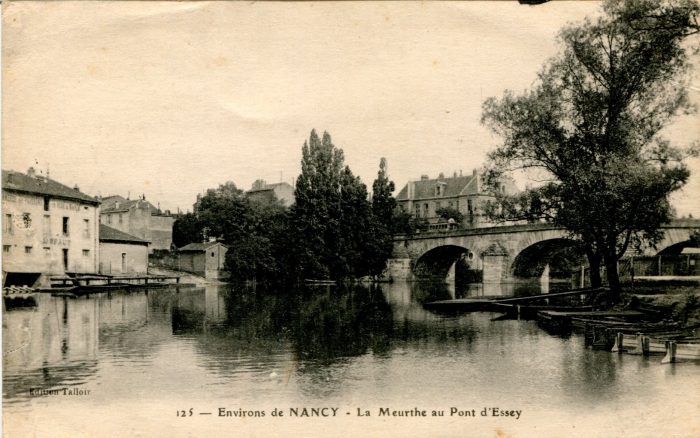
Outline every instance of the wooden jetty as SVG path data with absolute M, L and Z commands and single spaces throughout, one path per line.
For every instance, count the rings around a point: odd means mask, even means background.
M 661 362 L 662 364 L 669 363 L 674 363 L 678 361 L 691 360 L 700 360 L 700 340 L 671 340 L 666 342 L 665 346 L 666 350 L 665 355 Z
M 180 280 L 179 276 L 154 275 L 138 276 L 116 276 L 94 275 L 77 275 L 73 276 L 58 276 L 50 277 L 51 284 L 51 288 L 47 290 L 40 290 L 53 293 L 58 292 L 67 288 L 72 288 L 69 292 L 75 294 L 79 293 L 81 294 L 128 288 L 141 287 L 149 288 L 156 287 L 165 287 L 172 284 L 179 284 Z M 174 280 L 174 282 L 168 282 L 168 280 Z
M 77 276 L 55 276 L 50 278 L 53 287 L 66 287 L 67 285 L 80 286 L 110 286 L 113 284 L 125 285 L 123 284 L 134 285 L 162 284 L 165 280 L 175 280 L 175 283 L 179 283 L 180 276 L 151 275 L 139 276 L 116 276 L 94 275 L 79 275 Z

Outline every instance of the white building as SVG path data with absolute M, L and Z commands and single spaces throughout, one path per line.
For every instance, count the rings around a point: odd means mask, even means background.
M 52 180 L 36 175 L 32 167 L 27 174 L 11 171 L 2 170 L 2 210 L 3 280 L 8 284 L 32 284 L 42 275 L 59 275 L 67 273 L 97 273 L 99 265 L 99 201 L 79 191 L 77 187 L 71 188 Z

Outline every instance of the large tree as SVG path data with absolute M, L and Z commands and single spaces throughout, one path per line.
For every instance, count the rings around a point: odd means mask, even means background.
M 524 168 L 546 182 L 514 198 L 500 196 L 501 206 L 491 211 L 508 220 L 547 220 L 564 227 L 583 244 L 591 267 L 593 285 L 601 284 L 599 266 L 605 265 L 608 282 L 616 295 L 620 291 L 616 263 L 630 245 L 655 245 L 663 236 L 660 226 L 672 219 L 668 195 L 683 186 L 690 174 L 682 160 L 693 148 L 684 149 L 662 137 L 662 131 L 678 116 L 693 111 L 687 95 L 690 67 L 688 36 L 697 33 L 698 2 L 691 0 L 628 0 L 606 2 L 600 17 L 565 27 L 558 35 L 563 51 L 546 63 L 532 89 L 519 96 L 509 91 L 500 99 L 491 98 L 484 102 L 482 121 L 504 140 L 489 156 L 491 182 L 506 172 Z
M 295 188 L 295 203 L 292 207 L 290 217 L 294 243 L 294 254 L 298 268 L 295 272 L 302 278 L 334 278 L 356 277 L 377 273 L 377 267 L 385 262 L 384 254 L 386 233 L 378 232 L 372 206 L 368 199 L 367 187 L 344 163 L 343 151 L 334 146 L 327 131 L 321 139 L 313 130 L 302 148 L 302 171 Z
M 393 250 L 393 234 L 392 229 L 395 219 L 394 217 L 397 211 L 397 204 L 393 194 L 395 187 L 394 182 L 389 179 L 388 170 L 388 164 L 386 159 L 382 157 L 380 163 L 378 174 L 372 186 L 372 226 L 373 234 L 372 238 L 373 244 L 368 256 L 369 260 L 369 268 L 370 274 L 375 276 L 380 275 L 386 266 L 386 261 L 391 257 Z

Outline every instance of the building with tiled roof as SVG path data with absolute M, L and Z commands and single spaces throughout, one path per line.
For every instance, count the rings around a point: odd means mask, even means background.
M 179 249 L 178 250 L 178 270 L 189 272 L 203 277 L 209 279 L 222 279 L 226 278 L 227 274 L 225 270 L 225 256 L 228 249 L 225 245 L 215 241 L 202 243 L 191 243 Z
M 148 269 L 148 264 L 149 242 L 145 240 L 102 224 L 99 225 L 100 234 L 99 238 L 100 246 L 100 264 L 99 269 L 101 274 L 113 275 L 128 274 L 132 275 L 139 274 L 146 274 Z
M 157 207 L 145 200 L 145 195 L 133 200 L 117 195 L 102 198 L 102 206 L 100 214 L 100 223 L 145 240 L 150 244 L 149 251 L 160 250 L 170 250 L 172 243 L 172 231 L 174 219 L 166 210 L 165 214 Z
M 419 181 L 409 181 L 396 196 L 397 204 L 407 212 L 417 217 L 426 219 L 431 224 L 436 224 L 442 221 L 435 211 L 441 208 L 452 208 L 460 212 L 464 217 L 463 227 L 478 227 L 491 225 L 484 216 L 486 202 L 495 199 L 494 194 L 483 182 L 482 177 L 475 169 L 471 175 L 464 176 L 455 172 L 452 177 L 446 177 L 441 173 L 437 179 L 430 179 L 427 175 L 423 175 Z M 509 194 L 516 193 L 516 187 L 511 181 L 505 180 L 495 188 Z
M 37 174 L 31 167 L 26 174 L 9 170 L 2 170 L 3 248 L 3 270 L 6 274 L 6 281 L 14 282 L 13 278 L 22 278 L 25 284 L 36 282 L 42 276 L 63 274 L 67 272 L 84 273 L 97 273 L 99 258 L 98 236 L 99 210 L 100 201 L 80 191 L 77 186 L 73 188 Z

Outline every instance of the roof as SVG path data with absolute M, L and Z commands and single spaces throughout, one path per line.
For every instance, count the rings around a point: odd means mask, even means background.
M 99 240 L 102 241 L 123 242 L 126 243 L 143 244 L 148 245 L 149 242 L 132 235 L 126 233 L 100 223 L 99 232 Z
M 8 170 L 2 170 L 2 189 L 33 194 L 40 196 L 46 196 L 65 199 L 74 200 L 95 205 L 101 204 L 99 200 L 83 193 L 78 190 L 49 179 L 42 177 L 32 177 L 28 175 L 14 171 Z
M 412 199 L 435 198 L 435 188 L 438 183 L 444 184 L 444 193 L 439 197 L 456 197 L 462 195 L 477 194 L 477 188 L 475 183 L 472 182 L 476 176 L 473 175 L 421 180 L 409 183 L 414 184 L 415 190 Z M 397 201 L 408 200 L 408 183 L 396 197 Z
M 700 248 L 689 247 L 685 247 L 681 252 L 681 254 L 700 254 Z
M 148 210 L 153 214 L 160 214 L 159 210 L 149 202 L 141 199 L 131 200 L 127 200 L 117 195 L 103 198 L 102 203 L 101 213 L 126 212 L 133 208 Z M 118 208 L 116 207 L 118 202 Z
M 191 243 L 179 249 L 178 248 L 178 252 L 196 252 L 205 251 L 214 246 L 219 245 L 227 247 L 219 242 L 207 242 L 205 243 Z
M 291 185 L 285 182 L 281 182 L 281 183 L 270 184 L 266 184 L 263 188 L 255 189 L 248 190 L 247 194 L 248 193 L 260 192 L 265 191 L 273 191 L 277 188 L 281 186 L 286 186 L 290 188 L 291 189 L 293 189 Z

